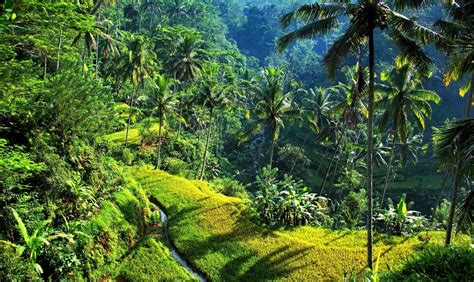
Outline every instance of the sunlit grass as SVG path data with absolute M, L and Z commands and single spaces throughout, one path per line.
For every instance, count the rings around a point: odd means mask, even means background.
M 214 193 L 204 182 L 191 181 L 162 172 L 135 168 L 134 174 L 145 190 L 162 204 L 169 215 L 170 234 L 177 248 L 212 280 L 269 280 L 280 279 L 303 280 L 340 279 L 345 272 L 354 272 L 360 275 L 366 266 L 366 231 L 331 231 L 323 228 L 303 227 L 287 229 L 273 230 L 259 226 L 250 221 L 243 215 L 247 210 L 241 200 Z M 382 235 L 375 235 L 375 253 L 381 252 L 381 269 L 396 268 L 402 260 L 424 245 L 423 234 L 411 238 L 393 237 Z M 441 242 L 443 233 L 431 232 L 431 242 Z

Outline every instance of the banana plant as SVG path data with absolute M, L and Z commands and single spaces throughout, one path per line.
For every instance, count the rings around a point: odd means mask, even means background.
M 30 234 L 22 220 L 15 209 L 11 208 L 12 213 L 17 223 L 17 226 L 22 236 L 23 242 L 22 244 L 16 244 L 9 241 L 1 240 L 0 239 L 0 243 L 10 246 L 16 249 L 17 254 L 20 256 L 27 252 L 30 263 L 38 274 L 42 274 L 43 270 L 41 266 L 37 263 L 37 255 L 43 250 L 44 246 L 50 246 L 50 241 L 61 238 L 67 239 L 70 243 L 74 242 L 73 235 L 60 232 L 56 232 L 50 233 L 47 227 L 51 224 L 51 219 L 46 220 L 42 221 L 38 227 Z

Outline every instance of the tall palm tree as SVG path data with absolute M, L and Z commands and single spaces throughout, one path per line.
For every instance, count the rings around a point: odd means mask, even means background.
M 126 141 L 125 146 L 128 146 L 128 142 L 129 130 L 131 123 L 132 112 L 135 101 L 135 97 L 137 96 L 138 88 L 143 88 L 145 79 L 146 77 L 150 76 L 152 69 L 155 64 L 156 54 L 147 48 L 145 41 L 141 37 L 137 37 L 129 43 L 128 50 L 128 54 L 124 54 L 122 64 L 122 71 L 124 80 L 129 80 L 132 85 L 132 93 L 129 97 L 129 112 L 126 130 Z
M 463 96 L 469 91 L 468 104 L 466 110 L 466 117 L 470 119 L 474 92 L 474 65 L 473 61 L 474 55 L 474 49 L 472 43 L 474 40 L 474 36 L 471 29 L 474 25 L 474 17 L 471 16 L 474 12 L 474 5 L 471 0 L 459 0 L 455 1 L 449 0 L 443 0 L 447 13 L 448 18 L 445 20 L 440 20 L 435 23 L 435 27 L 439 29 L 446 38 L 446 42 L 440 46 L 448 54 L 447 63 L 447 68 L 444 77 L 444 82 L 447 87 L 452 81 L 456 81 L 466 76 L 470 76 L 466 84 L 460 89 L 460 95 Z
M 180 21 L 184 16 L 185 18 L 189 17 L 188 12 L 188 4 L 187 0 L 173 0 L 169 3 L 167 11 L 166 10 L 167 14 L 171 20 L 171 23 L 176 24 L 180 23 Z
M 376 85 L 376 91 L 384 96 L 374 106 L 383 108 L 383 112 L 379 122 L 379 129 L 382 134 L 387 127 L 388 123 L 391 123 L 392 146 L 388 164 L 387 173 L 383 188 L 383 192 L 381 202 L 381 207 L 383 206 L 384 200 L 390 179 L 395 148 L 399 139 L 403 145 L 407 142 L 409 118 L 413 118 L 419 130 L 424 132 L 425 126 L 425 118 L 430 118 L 432 113 L 432 109 L 429 102 L 440 103 L 441 99 L 435 92 L 423 89 L 421 78 L 410 64 L 405 64 L 399 67 L 395 67 L 381 75 L 382 81 L 387 81 L 386 85 L 380 84 Z
M 294 11 L 286 14 L 281 19 L 282 24 L 285 29 L 294 21 L 301 21 L 304 25 L 278 39 L 278 49 L 283 52 L 293 41 L 326 34 L 334 28 L 341 25 L 340 18 L 349 17 L 350 22 L 344 33 L 336 40 L 327 53 L 324 59 L 329 75 L 333 78 L 338 67 L 342 62 L 343 58 L 354 52 L 358 52 L 358 47 L 368 40 L 369 50 L 368 122 L 367 179 L 368 214 L 367 219 L 368 243 L 368 266 L 372 270 L 373 262 L 373 239 L 372 235 L 373 217 L 373 181 L 372 177 L 373 161 L 373 123 L 374 101 L 375 67 L 375 48 L 374 31 L 378 29 L 385 31 L 400 50 L 399 58 L 412 61 L 417 70 L 425 74 L 429 72 L 430 59 L 422 50 L 416 41 L 426 44 L 432 41 L 441 40 L 441 36 L 398 12 L 411 8 L 420 8 L 430 1 L 420 0 L 394 0 L 392 6 L 381 0 L 360 0 L 356 1 L 342 0 L 335 0 L 322 3 L 306 4 Z
M 200 85 L 199 95 L 203 105 L 208 111 L 209 114 L 208 125 L 206 136 L 205 146 L 199 174 L 199 178 L 201 181 L 204 177 L 209 147 L 209 143 L 212 130 L 214 114 L 214 109 L 222 107 L 230 102 L 229 95 L 232 91 L 232 85 L 226 85 L 225 83 L 221 83 L 225 74 L 218 64 L 208 64 L 204 69 Z
M 172 87 L 175 82 L 171 79 L 164 76 L 157 75 L 151 83 L 152 88 L 150 94 L 148 94 L 147 99 L 150 100 L 153 106 L 153 112 L 157 113 L 159 121 L 158 140 L 157 156 L 157 160 L 156 169 L 160 169 L 161 163 L 162 130 L 163 127 L 168 115 L 177 115 L 178 113 L 177 109 L 178 101 L 180 94 L 172 91 Z
M 445 245 L 450 245 L 458 195 L 458 191 L 462 182 L 465 177 L 470 178 L 474 169 L 473 163 L 474 153 L 474 123 L 474 119 L 467 119 L 464 120 L 446 124 L 442 129 L 435 132 L 433 137 L 435 154 L 439 158 L 442 169 L 452 173 L 454 179 L 451 194 L 451 203 L 446 232 Z
M 301 154 L 302 151 L 312 132 L 320 135 L 320 138 L 324 137 L 330 134 L 330 130 L 333 125 L 331 114 L 333 110 L 334 103 L 330 101 L 328 91 L 332 89 L 328 88 L 328 89 L 319 88 L 310 89 L 307 93 L 309 94 L 309 98 L 305 98 L 303 102 L 307 105 L 301 108 L 303 114 L 306 114 L 307 119 L 312 130 L 308 131 L 306 136 L 298 152 L 297 156 Z M 298 159 L 297 157 L 293 160 L 289 174 L 290 176 L 292 172 Z
M 202 46 L 202 42 L 194 37 L 188 36 L 183 37 L 179 36 L 171 53 L 166 64 L 167 68 L 174 78 L 176 80 L 184 81 L 188 83 L 195 80 L 199 73 L 202 69 L 205 58 Z M 181 123 L 179 123 L 178 134 L 179 136 L 181 131 Z M 183 108 L 181 106 L 180 111 L 180 115 L 182 115 Z M 177 91 L 176 84 L 174 91 Z
M 145 13 L 149 14 L 149 32 L 153 31 L 154 24 L 154 20 L 157 12 L 161 12 L 163 4 L 163 2 L 159 1 L 147 0 L 141 5 L 140 9 L 141 13 Z
M 292 101 L 293 92 L 285 91 L 285 88 L 283 84 L 284 74 L 281 69 L 276 69 L 272 67 L 269 67 L 263 70 L 263 81 L 258 85 L 257 83 L 252 89 L 258 100 L 253 111 L 255 112 L 256 118 L 253 122 L 251 129 L 240 138 L 239 145 L 248 140 L 250 136 L 260 131 L 265 126 L 270 128 L 271 145 L 269 155 L 269 167 L 272 168 L 275 144 L 278 137 L 280 129 L 285 125 L 284 118 L 294 118 L 298 116 L 299 112 L 296 104 Z

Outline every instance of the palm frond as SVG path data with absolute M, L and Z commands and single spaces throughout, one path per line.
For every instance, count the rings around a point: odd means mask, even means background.
M 279 52 L 283 52 L 289 45 L 297 40 L 302 39 L 309 39 L 313 37 L 318 35 L 322 35 L 327 33 L 338 26 L 339 24 L 337 17 L 330 17 L 324 19 L 312 22 L 306 25 L 291 32 L 286 34 L 278 39 L 277 44 L 277 48 Z
M 412 39 L 404 35 L 397 30 L 390 30 L 389 35 L 394 42 L 399 48 L 400 52 L 397 60 L 405 62 L 410 62 L 419 73 L 424 76 L 428 76 L 431 74 L 430 70 L 433 65 L 432 61 L 425 53 L 417 43 Z
M 285 30 L 293 21 L 300 21 L 305 22 L 321 20 L 326 18 L 333 17 L 337 17 L 345 14 L 346 10 L 342 4 L 336 3 L 315 3 L 313 4 L 307 4 L 303 5 L 296 10 L 292 12 L 286 14 L 281 17 L 280 20 L 282 26 Z
M 409 9 L 413 9 L 418 10 L 418 9 L 426 7 L 433 4 L 437 3 L 437 1 L 431 0 L 395 0 L 393 1 L 394 9 L 398 11 L 403 11 Z
M 349 27 L 344 34 L 337 39 L 331 47 L 324 58 L 323 62 L 325 63 L 328 73 L 331 78 L 335 78 L 335 74 L 344 57 L 348 54 L 357 50 L 358 46 L 360 46 L 364 37 L 365 31 L 363 25 L 353 22 Z

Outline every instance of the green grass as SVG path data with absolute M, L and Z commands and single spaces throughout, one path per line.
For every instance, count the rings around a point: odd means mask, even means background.
M 247 209 L 240 199 L 223 196 L 214 192 L 203 181 L 191 181 L 162 172 L 139 168 L 134 168 L 133 173 L 144 189 L 165 208 L 169 216 L 170 236 L 179 251 L 212 280 L 220 281 L 251 280 L 304 280 L 341 279 L 343 273 L 352 271 L 361 276 L 366 265 L 366 231 L 332 231 L 321 228 L 305 227 L 273 230 L 256 225 L 245 217 Z M 375 235 L 375 255 L 381 254 L 380 265 L 382 269 L 395 268 L 408 256 L 423 246 L 422 235 L 409 238 Z M 442 242 L 443 233 L 432 232 L 431 242 Z
M 172 258 L 170 251 L 156 238 L 150 235 L 143 237 L 148 231 L 146 224 L 146 219 L 150 214 L 149 201 L 144 191 L 132 183 L 127 188 L 115 193 L 111 199 L 102 203 L 100 211 L 89 221 L 83 226 L 82 231 L 90 236 L 89 240 L 82 246 L 84 258 L 84 266 L 87 274 L 85 278 L 89 280 L 97 281 L 105 278 L 114 277 L 120 281 L 193 281 L 191 274 Z
M 157 238 L 148 235 L 137 247 L 122 263 L 116 272 L 115 279 L 119 281 L 171 281 L 197 281 L 187 270 L 175 261 L 167 247 Z

